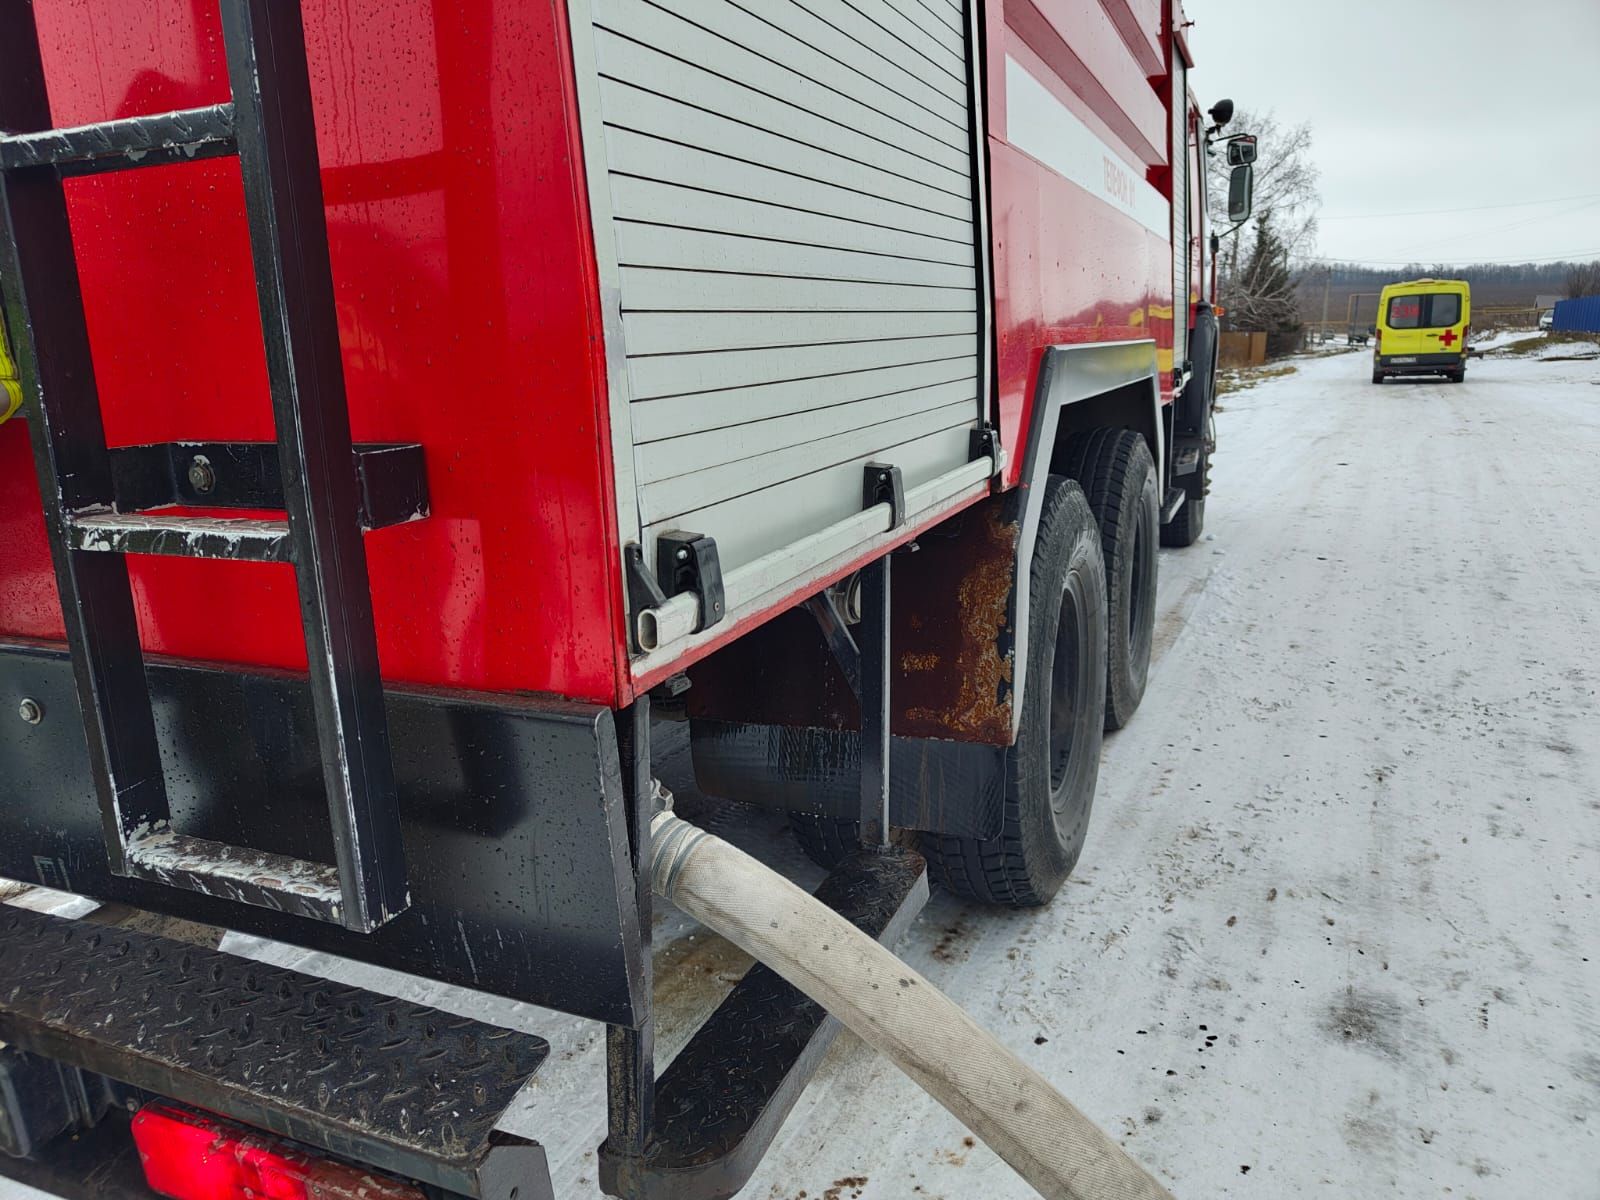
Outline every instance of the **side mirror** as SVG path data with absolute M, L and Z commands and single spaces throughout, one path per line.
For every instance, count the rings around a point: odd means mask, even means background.
M 1234 102 L 1230 99 L 1221 99 L 1207 111 L 1216 127 L 1220 129 L 1231 121 L 1234 113 Z
M 1254 164 L 1257 158 L 1257 139 L 1255 135 L 1242 134 L 1229 138 L 1227 144 L 1227 160 L 1230 167 Z
M 1248 164 L 1234 166 L 1230 173 L 1228 204 L 1228 219 L 1235 224 L 1241 223 L 1251 216 L 1253 201 L 1253 166 Z

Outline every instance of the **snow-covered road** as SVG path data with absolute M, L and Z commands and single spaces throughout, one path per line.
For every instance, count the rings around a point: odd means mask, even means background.
M 1162 557 L 1154 678 L 1140 713 L 1107 743 L 1090 841 L 1077 875 L 1047 911 L 991 913 L 936 894 L 901 951 L 1115 1134 L 1184 1200 L 1222 1196 L 1367 1198 L 1380 1196 L 1584 1200 L 1600 1197 L 1600 517 L 1591 464 L 1600 461 L 1600 363 L 1506 358 L 1475 362 L 1463 387 L 1433 381 L 1371 386 L 1364 352 L 1302 360 L 1299 373 L 1226 398 L 1205 541 Z M 1031 1192 L 906 1079 L 848 1036 L 841 1038 L 745 1194 L 757 1200 L 1020 1200 Z M 547 1145 L 559 1200 L 597 1197 L 594 1149 L 604 1134 L 602 1036 L 592 1024 L 231 935 L 229 947 L 534 1030 L 552 1041 L 553 1055 L 505 1124 Z M 670 1056 L 746 963 L 724 943 L 668 918 L 658 928 L 659 1051 Z M 773 818 L 735 817 L 718 824 L 814 881 Z
M 1371 386 L 1366 353 L 1305 360 L 1299 373 L 1227 400 L 1204 542 L 1163 556 L 1156 675 L 1136 720 L 1108 741 L 1090 842 L 1075 880 L 1046 912 L 1000 916 L 936 897 L 903 948 L 909 957 L 1115 1133 L 1180 1196 L 1600 1198 L 1600 542 L 1600 492 L 1585 482 L 1600 453 L 1600 362 L 1477 361 L 1461 387 L 1432 381 Z M 838 1048 L 748 1194 L 754 1197 L 826 1196 L 840 1179 L 864 1177 L 863 1200 L 1024 1198 L 1032 1193 L 942 1111 L 857 1044 Z

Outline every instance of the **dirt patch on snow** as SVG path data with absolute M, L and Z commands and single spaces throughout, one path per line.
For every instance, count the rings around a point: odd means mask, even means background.
M 1398 1059 L 1402 1057 L 1402 1027 L 1406 1013 L 1404 1006 L 1394 999 L 1375 993 L 1349 989 L 1341 999 L 1330 1005 L 1322 1023 L 1322 1028 L 1333 1039 L 1354 1045 L 1389 1058 Z

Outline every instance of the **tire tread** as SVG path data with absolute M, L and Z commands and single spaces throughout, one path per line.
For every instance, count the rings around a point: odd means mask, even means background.
M 1126 428 L 1100 428 L 1076 436 L 1068 446 L 1069 473 L 1079 482 L 1100 529 L 1108 592 L 1107 612 L 1114 634 L 1108 653 L 1106 730 L 1121 729 L 1131 718 L 1144 694 L 1145 677 L 1117 679 L 1119 670 L 1129 677 L 1135 672 L 1116 643 L 1125 636 L 1118 614 L 1129 601 L 1120 593 L 1125 558 L 1133 555 L 1133 540 L 1128 514 L 1137 522 L 1138 512 L 1126 513 L 1129 489 L 1143 490 L 1147 480 L 1154 480 L 1156 466 L 1142 435 Z M 1155 577 L 1153 568 L 1146 579 L 1145 613 L 1153 613 Z M 1153 531 L 1159 541 L 1159 497 L 1154 499 Z M 1154 545 L 1149 547 L 1154 567 Z

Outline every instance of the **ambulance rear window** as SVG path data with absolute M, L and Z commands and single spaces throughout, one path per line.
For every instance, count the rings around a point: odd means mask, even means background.
M 1402 329 L 1418 327 L 1421 322 L 1422 304 L 1423 296 L 1397 296 L 1390 300 L 1387 322 L 1390 328 Z
M 1439 328 L 1455 325 L 1461 317 L 1461 299 L 1458 293 L 1433 293 L 1424 295 L 1409 295 L 1392 297 L 1389 303 L 1386 323 L 1390 329 Z

